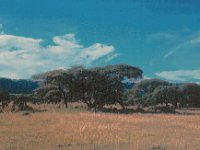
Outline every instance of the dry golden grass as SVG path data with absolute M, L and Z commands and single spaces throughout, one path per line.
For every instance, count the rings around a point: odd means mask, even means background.
M 0 149 L 4 150 L 13 150 L 17 149 L 21 150 L 52 150 L 56 149 L 83 150 L 200 150 L 200 117 L 199 113 L 192 115 L 158 114 L 127 114 L 129 115 L 118 114 L 100 113 L 88 112 L 83 109 L 70 109 L 66 110 L 62 108 L 59 109 L 52 105 L 44 105 L 42 106 L 36 106 L 40 109 L 45 109 L 49 111 L 44 112 L 32 113 L 29 115 L 22 115 L 22 113 L 4 113 L 0 114 Z

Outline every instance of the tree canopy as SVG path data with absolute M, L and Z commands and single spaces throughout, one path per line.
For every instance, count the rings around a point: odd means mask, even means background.
M 70 69 L 57 72 L 48 72 L 34 77 L 38 79 L 43 79 L 43 82 L 38 90 L 34 91 L 38 94 L 42 95 L 42 97 L 50 97 L 50 93 L 54 93 L 56 92 L 49 92 L 49 96 L 45 96 L 44 93 L 47 94 L 49 90 L 56 90 L 54 89 L 50 89 L 46 87 L 52 86 L 56 87 L 57 91 L 59 91 L 61 96 L 60 98 L 64 100 L 66 106 L 67 106 L 67 102 L 75 100 L 79 100 L 85 103 L 90 107 L 103 107 L 103 105 L 108 104 L 119 103 L 124 109 L 124 106 L 122 98 L 123 94 L 123 90 L 122 81 L 124 77 L 135 78 L 142 78 L 142 70 L 136 67 L 128 65 L 112 65 L 114 66 L 98 67 L 99 68 L 86 69 L 80 66 L 76 67 L 73 67 Z

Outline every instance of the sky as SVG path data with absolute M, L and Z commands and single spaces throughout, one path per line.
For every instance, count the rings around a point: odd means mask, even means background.
M 86 67 L 91 67 L 122 63 L 140 67 L 144 72 L 144 78 L 159 78 L 175 82 L 200 82 L 200 2 L 196 0 L 191 1 L 185 0 L 103 0 L 21 0 L 0 0 L 0 77 L 17 78 L 31 78 L 31 75 L 55 69 L 66 68 L 76 65 L 83 65 Z

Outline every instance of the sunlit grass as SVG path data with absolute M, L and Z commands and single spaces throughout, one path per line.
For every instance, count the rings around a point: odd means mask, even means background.
M 154 150 L 162 149 L 177 150 L 196 150 L 200 148 L 200 115 L 197 113 L 193 115 L 159 114 L 146 114 L 136 113 L 127 115 L 123 114 L 101 113 L 88 112 L 84 109 L 75 109 L 71 108 L 67 110 L 58 105 L 57 106 L 51 105 L 41 105 L 35 106 L 39 109 L 46 109 L 46 112 L 31 113 L 30 115 L 22 115 L 22 113 L 4 113 L 0 114 L 0 149 L 25 149 L 23 150 L 32 149 L 46 149 L 51 150 L 58 149 L 89 150 L 87 149 L 96 150 Z

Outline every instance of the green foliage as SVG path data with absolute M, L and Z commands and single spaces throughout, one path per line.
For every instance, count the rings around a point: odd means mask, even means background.
M 50 91 L 55 90 L 57 90 L 57 86 L 48 84 L 49 85 L 45 84 L 43 85 L 42 85 L 38 88 L 35 90 L 34 89 L 33 98 L 35 100 L 40 100 L 42 102 L 47 102 L 47 100 L 45 98 L 46 94 Z
M 44 99 L 54 99 L 53 97 L 64 99 L 66 107 L 69 101 L 76 101 L 80 100 L 88 105 L 88 107 L 93 107 L 97 108 L 102 107 L 107 104 L 112 104 L 119 103 L 124 109 L 123 99 L 124 101 L 123 88 L 121 82 L 124 76 L 128 77 L 141 78 L 142 76 L 142 71 L 138 68 L 127 65 L 115 65 L 113 66 L 109 66 L 89 69 L 85 69 L 79 66 L 77 67 L 73 67 L 65 71 L 59 71 L 59 73 L 51 72 L 46 73 L 39 76 L 46 77 L 41 87 L 35 90 L 35 95 L 39 95 L 38 98 Z M 50 91 L 54 90 L 54 92 Z
M 68 73 L 64 73 L 60 76 L 55 77 L 51 78 L 51 84 L 57 85 L 59 90 L 60 88 L 60 92 L 64 94 L 65 96 L 64 98 L 66 103 L 73 100 L 79 100 L 85 103 L 90 107 L 103 107 L 103 105 L 108 104 L 112 104 L 120 101 L 121 93 L 122 93 L 121 82 L 115 77 L 111 77 L 104 74 L 100 73 L 97 71 L 92 71 L 84 69 L 79 71 L 73 72 L 73 74 Z
M 162 104 L 162 103 L 166 104 L 167 108 L 169 103 L 173 104 L 176 109 L 177 107 L 178 102 L 180 102 L 182 98 L 183 93 L 181 92 L 177 86 L 160 86 L 156 88 L 153 93 L 153 97 L 155 101 L 153 102 L 156 104 Z
M 117 76 L 118 78 L 122 78 L 126 76 L 129 78 L 142 78 L 143 72 L 140 68 L 134 67 L 130 65 L 124 64 L 120 64 L 116 65 L 111 65 L 103 67 L 98 67 L 90 69 L 93 71 L 97 71 L 108 76 Z
M 156 79 L 153 79 L 149 80 L 144 80 L 138 83 L 130 90 L 126 91 L 127 99 L 130 105 L 136 105 L 148 106 L 152 105 L 155 106 L 159 104 L 166 104 L 167 107 L 169 105 L 167 104 L 172 104 L 176 109 L 178 106 L 186 106 L 199 107 L 200 105 L 200 85 L 196 84 L 176 84 L 168 83 L 168 82 Z M 144 94 L 142 96 L 138 93 L 142 90 L 144 90 Z
M 192 83 L 186 83 L 188 84 L 183 84 L 181 87 L 181 89 L 184 93 L 184 99 L 182 103 L 183 103 L 183 105 L 187 104 L 194 107 L 200 107 L 200 85 Z
M 89 71 L 95 71 L 100 73 L 103 74 L 111 76 L 117 76 L 119 78 L 124 78 L 122 77 L 126 76 L 130 78 L 142 78 L 143 74 L 143 72 L 140 68 L 125 64 L 119 64 L 115 65 L 110 65 L 102 67 L 98 67 L 90 68 L 86 69 Z M 58 76 L 65 73 L 76 74 L 76 73 L 82 71 L 80 70 L 85 70 L 83 66 L 74 66 L 69 69 L 63 70 L 65 69 L 54 70 L 39 74 L 31 76 L 35 80 L 43 80 L 47 78 L 48 77 Z
M 128 90 L 124 90 L 122 86 L 122 81 L 124 77 L 135 78 L 141 78 L 143 73 L 141 69 L 128 65 L 120 64 L 118 65 L 111 65 L 103 67 L 99 67 L 88 69 L 86 69 L 81 66 L 75 66 L 67 70 L 59 70 L 47 72 L 39 75 L 36 75 L 37 79 L 42 79 L 44 80 L 39 88 L 34 92 L 37 98 L 45 102 L 59 102 L 62 100 L 64 100 L 66 107 L 68 102 L 73 101 L 81 101 L 85 103 L 90 107 L 101 108 L 107 104 L 112 104 L 119 103 L 124 108 L 125 103 L 129 105 L 148 106 L 155 106 L 159 104 L 167 104 L 165 105 L 172 104 L 176 108 L 179 104 L 182 106 L 193 106 L 200 107 L 200 86 L 196 84 L 173 84 L 166 81 L 161 80 L 157 79 L 143 80 L 135 85 L 132 89 Z
M 134 105 L 140 105 L 145 106 L 154 105 L 154 97 L 153 93 L 156 88 L 160 86 L 166 86 L 171 85 L 171 84 L 165 81 L 157 79 L 151 79 L 147 80 L 144 80 L 138 83 L 130 90 L 129 90 L 126 92 L 127 96 L 127 100 L 129 104 Z

